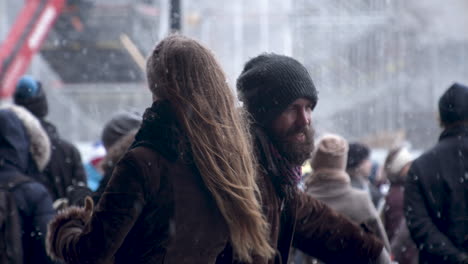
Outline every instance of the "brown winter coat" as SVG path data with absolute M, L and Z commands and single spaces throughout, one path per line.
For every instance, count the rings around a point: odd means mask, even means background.
M 110 181 L 99 202 L 90 222 L 79 232 L 70 227 L 78 225 L 73 221 L 64 224 L 62 228 L 69 227 L 67 231 L 59 232 L 52 245 L 57 248 L 63 248 L 69 254 L 64 258 L 71 263 L 141 263 L 214 263 L 218 255 L 225 247 L 228 237 L 227 227 L 211 195 L 205 188 L 200 175 L 181 161 L 170 162 L 154 151 L 145 147 L 137 147 L 129 152 L 118 164 Z M 66 232 L 70 234 L 75 232 L 76 235 L 68 236 Z M 74 238 L 67 241 L 67 237 Z
M 143 125 L 136 137 L 136 142 L 131 150 L 120 160 L 89 221 L 82 214 L 71 211 L 67 214 L 62 214 L 50 224 L 48 238 L 48 249 L 51 255 L 68 263 L 215 263 L 218 256 L 226 247 L 229 235 L 227 226 L 210 193 L 206 188 L 194 164 L 178 151 L 180 136 L 174 128 L 174 118 L 171 113 L 157 109 L 163 107 L 156 104 L 146 112 Z
M 288 263 L 290 249 L 292 246 L 327 263 L 371 263 L 380 255 L 384 245 L 374 236 L 364 232 L 349 220 L 331 209 L 323 203 L 296 188 L 284 186 L 280 187 L 277 183 L 281 176 L 273 163 L 266 146 L 268 142 L 267 136 L 261 130 L 255 129 L 256 143 L 259 160 L 261 167 L 259 181 L 262 197 L 263 208 L 267 221 L 271 227 L 270 239 L 277 250 L 276 260 L 257 259 L 252 262 L 258 264 Z M 282 194 L 281 188 L 284 191 L 290 194 Z

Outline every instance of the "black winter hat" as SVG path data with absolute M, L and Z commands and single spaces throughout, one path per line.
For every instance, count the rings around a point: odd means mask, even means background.
M 48 113 L 48 105 L 46 95 L 44 91 L 40 82 L 29 76 L 24 76 L 17 82 L 16 89 L 14 95 L 14 103 L 24 107 L 28 110 L 35 116 L 40 119 L 44 118 Z
M 349 144 L 348 156 L 347 161 L 346 169 L 352 169 L 358 167 L 362 162 L 370 157 L 370 151 L 369 147 L 364 144 L 355 142 Z
M 455 83 L 449 87 L 439 99 L 439 111 L 441 122 L 444 124 L 451 124 L 456 122 L 468 120 L 468 87 L 459 83 Z
M 290 57 L 272 53 L 266 54 L 266 53 L 253 58 L 247 62 L 241 74 L 237 80 L 237 88 L 240 99 L 244 104 L 256 123 L 264 126 L 268 124 L 273 120 L 293 102 L 299 98 L 306 98 L 310 99 L 315 107 L 318 99 L 316 89 L 310 76 L 306 68 L 298 61 Z

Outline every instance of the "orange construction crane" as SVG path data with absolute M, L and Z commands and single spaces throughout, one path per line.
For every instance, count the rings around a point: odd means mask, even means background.
M 32 58 L 39 50 L 43 41 L 52 27 L 57 18 L 63 10 L 65 4 L 65 0 L 26 0 L 25 5 L 20 12 L 8 35 L 4 41 L 0 46 L 0 100 L 10 97 L 14 91 L 16 83 L 25 72 L 30 64 Z

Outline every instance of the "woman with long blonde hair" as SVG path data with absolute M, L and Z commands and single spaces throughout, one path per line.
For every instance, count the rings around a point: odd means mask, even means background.
M 256 166 L 248 131 L 248 126 L 241 111 L 236 108 L 236 99 L 226 82 L 226 76 L 210 51 L 194 40 L 178 35 L 172 35 L 160 41 L 147 61 L 147 76 L 154 103 L 145 112 L 142 125 L 131 148 L 114 169 L 113 175 L 96 207 L 87 198 L 85 208 L 73 208 L 58 215 L 50 224 L 47 241 L 49 254 L 56 259 L 71 263 L 228 263 L 235 261 L 250 262 L 253 256 L 271 258 L 274 252 L 268 240 L 268 226 L 262 214 L 259 199 L 259 192 L 256 182 Z

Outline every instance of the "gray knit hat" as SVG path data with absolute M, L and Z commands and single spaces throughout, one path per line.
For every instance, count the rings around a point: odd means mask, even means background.
M 103 130 L 101 137 L 104 146 L 107 151 L 114 143 L 115 143 L 121 138 L 131 131 L 139 128 L 142 122 L 141 115 L 135 112 L 122 112 L 115 115 L 111 120 L 107 122 Z
M 306 68 L 299 62 L 291 57 L 270 53 L 268 54 L 262 54 L 248 61 L 237 81 L 237 89 L 240 97 L 249 112 L 253 117 L 255 122 L 264 126 L 268 124 L 284 111 L 291 103 L 300 98 L 306 98 L 310 99 L 315 107 L 318 99 L 316 89 L 310 76 Z

